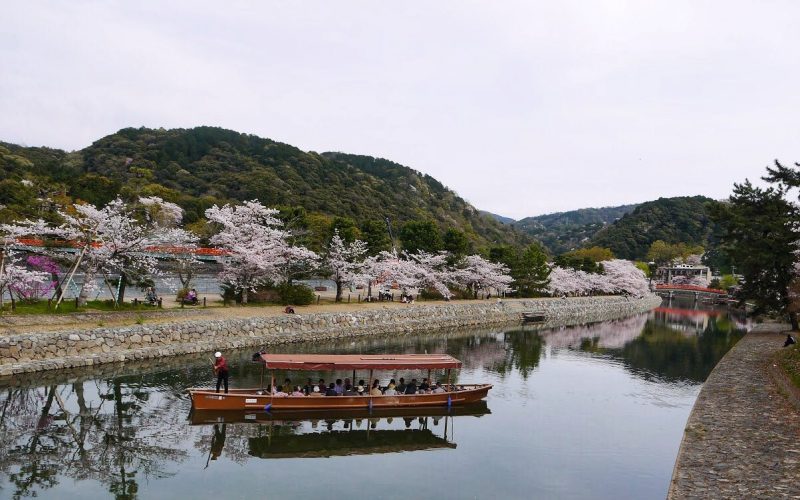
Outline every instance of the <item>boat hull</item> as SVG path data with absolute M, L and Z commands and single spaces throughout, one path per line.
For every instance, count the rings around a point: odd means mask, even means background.
M 462 405 L 478 402 L 485 398 L 492 384 L 456 385 L 457 390 L 442 393 L 384 396 L 338 396 L 334 397 L 318 396 L 290 397 L 274 397 L 268 394 L 260 394 L 258 389 L 240 389 L 230 390 L 227 394 L 205 389 L 188 389 L 194 410 L 248 410 L 289 411 L 297 412 L 327 410 L 347 410 L 393 408 L 445 407 L 453 405 Z

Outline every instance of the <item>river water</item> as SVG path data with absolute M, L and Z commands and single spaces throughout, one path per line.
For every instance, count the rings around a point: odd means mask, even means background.
M 744 332 L 744 323 L 726 311 L 706 311 L 671 303 L 648 313 L 616 321 L 542 331 L 529 327 L 459 331 L 420 336 L 397 336 L 282 348 L 286 351 L 331 353 L 446 352 L 465 362 L 457 381 L 494 383 L 485 403 L 471 407 L 388 414 L 314 415 L 302 418 L 265 414 L 192 414 L 184 389 L 212 383 L 207 355 L 34 375 L 0 382 L 0 498 L 267 498 L 664 498 L 688 414 L 708 373 Z M 233 386 L 258 386 L 261 369 L 248 362 L 253 350 L 226 353 L 232 365 L 231 377 Z M 382 373 L 380 379 L 422 377 L 428 373 Z M 349 374 L 313 374 L 314 379 L 353 376 Z M 305 379 L 291 374 L 300 385 Z

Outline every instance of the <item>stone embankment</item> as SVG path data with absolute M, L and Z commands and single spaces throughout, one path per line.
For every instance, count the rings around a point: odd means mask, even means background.
M 646 311 L 658 305 L 661 299 L 655 295 L 639 299 L 620 297 L 588 297 L 557 299 L 525 299 L 453 304 L 417 304 L 402 308 L 373 309 L 354 312 L 303 314 L 266 317 L 189 321 L 162 324 L 11 335 L 0 338 L 0 376 L 29 372 L 76 367 L 253 346 L 264 346 L 369 335 L 413 333 L 448 328 L 520 322 L 522 312 L 535 312 L 544 314 L 547 320 L 542 324 L 543 328 L 615 319 Z
M 759 325 L 738 342 L 717 365 L 704 384 L 689 417 L 673 473 L 668 499 L 701 498 L 800 498 L 800 413 L 785 396 L 770 374 L 776 352 L 782 348 L 784 337 L 780 332 L 789 329 L 788 325 Z

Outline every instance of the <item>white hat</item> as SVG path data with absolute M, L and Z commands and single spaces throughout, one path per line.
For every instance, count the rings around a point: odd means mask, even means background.
M 217 351 L 217 353 L 216 351 L 214 355 L 217 359 L 218 358 L 222 356 L 221 352 Z
M 319 387 L 315 385 L 314 387 L 313 385 L 313 392 L 320 392 L 320 391 Z

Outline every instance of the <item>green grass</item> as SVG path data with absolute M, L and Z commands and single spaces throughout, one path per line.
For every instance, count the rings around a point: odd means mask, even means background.
M 74 299 L 63 301 L 56 311 L 54 302 L 49 308 L 47 300 L 32 303 L 22 302 L 17 302 L 15 310 L 11 311 L 11 302 L 4 301 L 4 306 L 2 310 L 2 314 L 24 315 L 35 314 L 66 314 L 78 312 L 101 311 L 151 311 L 158 310 L 158 307 L 148 306 L 141 303 L 135 306 L 129 302 L 120 304 L 115 308 L 113 302 L 102 300 L 89 301 L 85 307 L 76 308 Z
M 796 387 L 800 388 L 800 346 L 796 344 L 786 348 L 779 353 L 778 358 L 781 367 Z

